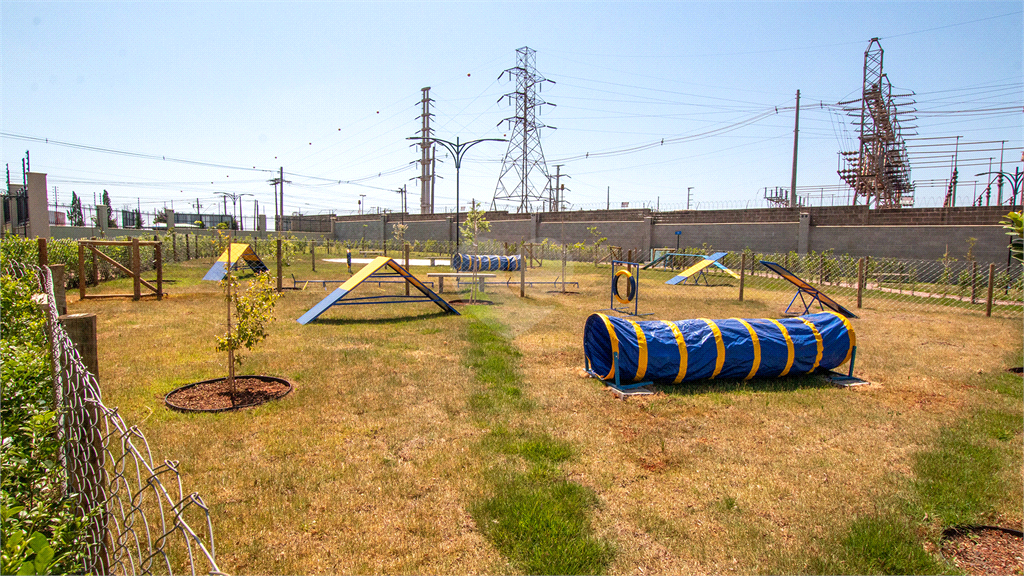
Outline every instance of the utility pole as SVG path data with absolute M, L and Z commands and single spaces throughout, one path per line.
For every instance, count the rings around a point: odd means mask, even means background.
M 796 90 L 796 106 L 793 145 L 793 157 L 790 196 L 790 208 L 797 208 L 797 193 L 796 189 L 797 183 L 797 169 L 798 147 L 799 120 L 800 104 L 800 90 Z
M 359 207 L 359 214 L 362 215 L 363 213 L 363 209 L 364 199 L 366 195 L 367 194 L 360 194 Z
M 284 188 L 285 180 L 283 174 L 283 167 L 280 167 L 279 178 L 280 190 L 279 197 L 280 207 L 279 211 L 283 225 L 284 211 Z M 283 226 L 278 228 L 279 232 L 283 230 Z
M 404 215 L 407 210 L 407 205 L 406 200 L 407 188 L 405 184 L 401 187 L 395 191 L 400 195 L 401 201 L 401 211 L 403 215 L 403 222 L 404 220 Z
M 563 189 L 563 185 L 561 185 L 560 180 L 561 177 L 560 168 L 565 165 L 556 165 L 555 185 L 551 191 L 551 206 L 550 211 L 557 212 L 561 210 L 561 202 L 560 193 Z
M 606 210 L 610 210 L 610 186 L 608 186 L 606 192 Z
M 422 110 L 420 117 L 422 123 L 420 139 L 421 157 L 419 161 L 421 166 L 420 184 L 421 188 L 420 214 L 432 214 L 434 209 L 433 198 L 433 179 L 432 170 L 434 162 L 431 154 L 436 150 L 430 139 L 432 132 L 430 125 L 430 119 L 433 115 L 430 111 L 430 104 L 432 100 L 429 96 L 430 87 L 423 87 L 421 100 Z

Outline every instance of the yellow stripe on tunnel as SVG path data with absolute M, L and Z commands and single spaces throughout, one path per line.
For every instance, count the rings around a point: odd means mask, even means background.
M 761 359 L 761 355 L 759 339 L 753 327 L 745 320 L 738 318 L 734 318 L 746 327 L 751 337 L 754 357 L 752 362 L 752 366 L 750 371 L 744 380 L 749 380 L 753 378 L 759 367 Z
M 642 329 L 637 322 L 631 322 L 637 336 L 638 351 L 637 368 L 636 374 L 634 378 L 635 383 L 641 381 L 646 374 L 648 355 L 646 338 Z
M 701 318 L 700 320 L 705 321 L 712 331 L 715 338 L 717 351 L 716 360 L 716 365 L 712 375 L 709 377 L 712 379 L 718 376 L 724 366 L 725 356 L 725 349 L 721 331 L 717 325 L 710 319 Z
M 673 383 L 677 384 L 681 383 L 686 374 L 688 361 L 688 353 L 684 337 L 680 329 L 675 323 L 668 321 L 662 321 L 667 325 L 673 333 L 679 350 L 680 360 L 679 371 Z
M 846 327 L 849 336 L 850 346 L 844 360 L 839 364 L 842 365 L 849 361 L 852 355 L 853 350 L 856 345 L 856 338 L 854 330 L 851 324 L 847 318 L 841 314 L 831 311 L 827 311 L 840 319 Z
M 784 325 L 773 319 L 769 319 L 769 321 L 775 324 L 780 330 L 786 342 L 787 348 L 787 360 L 785 368 L 778 376 L 779 377 L 786 376 L 792 367 L 795 355 L 794 346 L 792 339 Z
M 614 377 L 616 364 L 616 356 L 619 351 L 617 336 L 608 316 L 601 314 L 597 314 L 603 321 L 608 331 L 612 350 L 612 359 L 610 372 L 601 379 L 608 380 Z
M 823 341 L 819 332 L 812 322 L 802 317 L 800 318 L 811 330 L 816 340 L 817 350 L 816 358 L 812 367 L 807 373 L 812 373 L 817 369 L 823 355 Z

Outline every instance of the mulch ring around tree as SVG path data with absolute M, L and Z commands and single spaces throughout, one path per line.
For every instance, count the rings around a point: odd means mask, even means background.
M 286 396 L 292 389 L 292 385 L 284 379 L 267 376 L 246 375 L 235 377 L 235 387 L 234 402 L 227 378 L 212 379 L 182 386 L 165 395 L 165 404 L 171 409 L 184 412 L 218 412 L 242 409 L 260 405 Z
M 971 575 L 1012 574 L 1017 575 L 1024 574 L 1024 538 L 1021 531 L 993 526 L 967 526 L 949 528 L 944 531 L 941 550 L 942 554 L 964 572 Z

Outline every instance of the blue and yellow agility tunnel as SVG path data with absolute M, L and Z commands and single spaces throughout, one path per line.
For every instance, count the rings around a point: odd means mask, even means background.
M 457 253 L 452 257 L 451 264 L 452 268 L 457 271 L 473 271 L 474 267 L 478 271 L 520 271 L 521 259 L 519 255 L 508 256 L 488 255 L 474 256 Z
M 648 381 L 671 383 L 717 378 L 734 379 L 768 378 L 833 369 L 849 361 L 856 345 L 855 333 L 848 319 L 831 311 L 798 317 L 779 319 L 694 319 L 675 321 L 632 321 L 595 313 L 588 317 L 584 330 L 584 352 L 590 369 L 603 380 L 615 380 L 615 353 L 618 357 L 619 378 L 622 383 Z

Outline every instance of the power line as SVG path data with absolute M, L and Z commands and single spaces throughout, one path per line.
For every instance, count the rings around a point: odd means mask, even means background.
M 200 166 L 262 172 L 273 172 L 273 170 L 255 168 L 232 165 L 176 158 L 167 156 L 126 151 L 90 145 L 67 142 L 48 138 L 31 136 L 4 132 L 0 132 L 0 136 L 17 140 L 28 141 L 89 151 L 144 159 L 165 161 Z

